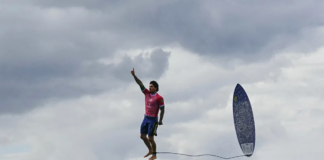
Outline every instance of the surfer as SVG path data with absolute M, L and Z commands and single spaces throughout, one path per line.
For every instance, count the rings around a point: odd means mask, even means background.
M 144 157 L 148 157 L 149 155 L 153 155 L 148 159 L 152 160 L 157 158 L 156 155 L 156 144 L 154 140 L 154 136 L 157 136 L 157 131 L 158 125 L 162 125 L 163 123 L 162 122 L 165 110 L 164 101 L 163 97 L 158 94 L 159 86 L 157 82 L 155 81 L 151 81 L 149 86 L 149 90 L 145 88 L 145 87 L 141 81 L 136 77 L 134 69 L 131 72 L 135 80 L 140 87 L 145 96 L 145 112 L 143 121 L 140 128 L 140 138 L 143 140 L 149 151 Z M 158 122 L 158 114 L 159 110 L 161 110 L 160 114 L 160 118 Z M 148 139 L 147 137 L 148 134 Z

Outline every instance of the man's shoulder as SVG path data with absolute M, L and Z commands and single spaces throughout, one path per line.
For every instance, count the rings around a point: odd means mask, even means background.
M 157 94 L 156 97 L 158 100 L 163 100 L 163 96 L 162 96 L 159 94 Z

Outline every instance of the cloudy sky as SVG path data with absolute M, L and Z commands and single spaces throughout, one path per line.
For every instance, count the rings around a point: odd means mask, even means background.
M 130 73 L 134 66 L 136 74 L 148 88 L 150 80 L 156 80 L 160 86 L 159 94 L 164 97 L 166 108 L 163 126 L 159 126 L 156 141 L 158 150 L 191 154 L 201 154 L 208 153 L 226 157 L 241 155 L 234 128 L 232 112 L 232 96 L 236 84 L 240 83 L 248 93 L 253 109 L 256 127 L 256 148 L 253 156 L 249 158 L 244 157 L 236 159 L 269 160 L 323 159 L 324 109 L 320 99 L 324 96 L 324 42 L 324 16 L 323 11 L 324 1 L 316 0 L 307 1 L 297 0 L 264 1 L 251 0 L 247 1 L 235 0 L 165 0 L 161 1 L 139 0 L 135 1 L 111 0 L 0 0 L 0 160 L 8 160 L 142 160 L 147 150 L 140 137 L 139 131 L 144 112 L 144 97 Z M 157 155 L 160 160 L 186 160 L 191 158 L 172 155 Z M 204 160 L 216 159 L 213 157 L 201 157 L 195 159 Z

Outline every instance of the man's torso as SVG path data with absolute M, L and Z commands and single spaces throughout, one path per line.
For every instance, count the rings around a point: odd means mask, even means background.
M 164 106 L 163 97 L 161 96 L 157 93 L 156 94 L 152 94 L 146 89 L 144 89 L 143 92 L 145 96 L 145 115 L 151 117 L 158 117 L 159 108 Z

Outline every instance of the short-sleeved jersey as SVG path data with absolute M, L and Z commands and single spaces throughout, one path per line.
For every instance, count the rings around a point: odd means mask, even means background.
M 160 107 L 164 107 L 164 101 L 163 97 L 158 94 L 159 93 L 153 94 L 151 94 L 148 89 L 145 88 L 145 89 L 141 91 L 144 93 L 145 97 L 145 115 L 147 116 L 154 117 L 158 117 L 158 114 Z

